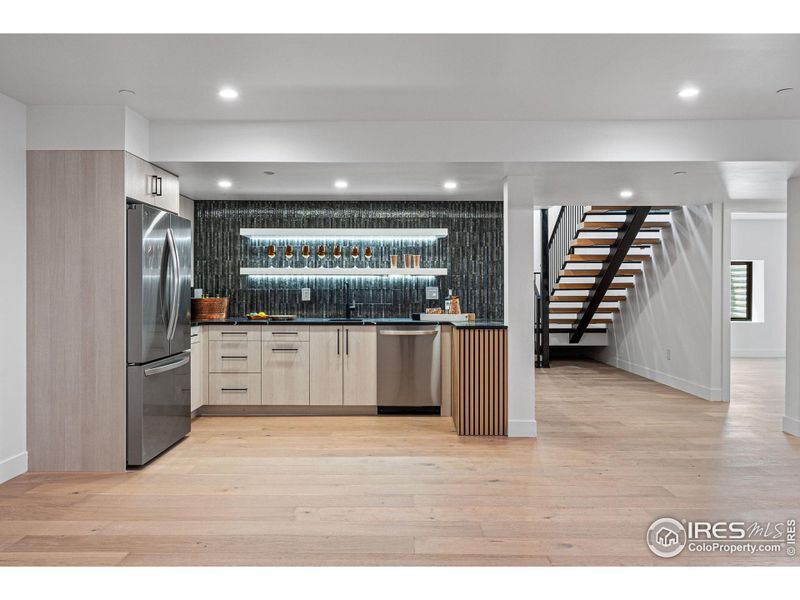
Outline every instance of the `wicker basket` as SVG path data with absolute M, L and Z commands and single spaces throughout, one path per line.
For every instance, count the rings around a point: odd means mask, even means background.
M 228 314 L 229 298 L 193 298 L 191 302 L 192 321 L 220 320 L 227 318 Z

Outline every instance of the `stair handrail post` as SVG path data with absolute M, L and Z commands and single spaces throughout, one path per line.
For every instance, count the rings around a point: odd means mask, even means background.
M 550 364 L 550 333 L 549 314 L 550 298 L 552 291 L 552 287 L 550 281 L 550 246 L 551 240 L 549 235 L 548 208 L 541 209 L 540 215 L 541 239 L 541 275 L 540 328 L 540 345 L 541 355 L 540 366 L 544 368 L 549 368 Z

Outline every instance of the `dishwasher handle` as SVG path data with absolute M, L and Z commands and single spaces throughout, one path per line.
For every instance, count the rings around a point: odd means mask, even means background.
M 414 330 L 410 331 L 398 330 L 380 330 L 378 335 L 395 336 L 420 336 L 435 335 L 439 332 L 436 330 Z

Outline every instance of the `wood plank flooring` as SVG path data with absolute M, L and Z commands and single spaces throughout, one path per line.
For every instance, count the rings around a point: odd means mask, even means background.
M 783 361 L 774 359 L 735 360 L 732 404 L 708 402 L 592 361 L 561 362 L 536 374 L 539 439 L 456 437 L 449 417 L 204 417 L 194 422 L 192 435 L 147 468 L 123 474 L 26 474 L 0 486 L 0 565 L 544 565 L 583 564 L 798 564 L 785 556 L 682 555 L 668 560 L 652 557 L 644 543 L 646 529 L 655 517 L 780 520 L 800 516 L 800 441 L 782 433 Z

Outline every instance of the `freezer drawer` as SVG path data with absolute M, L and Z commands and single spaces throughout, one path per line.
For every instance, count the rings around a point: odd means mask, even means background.
M 188 434 L 191 426 L 191 378 L 190 355 L 188 351 L 167 358 L 142 365 L 128 366 L 127 374 L 127 465 L 141 467 Z

